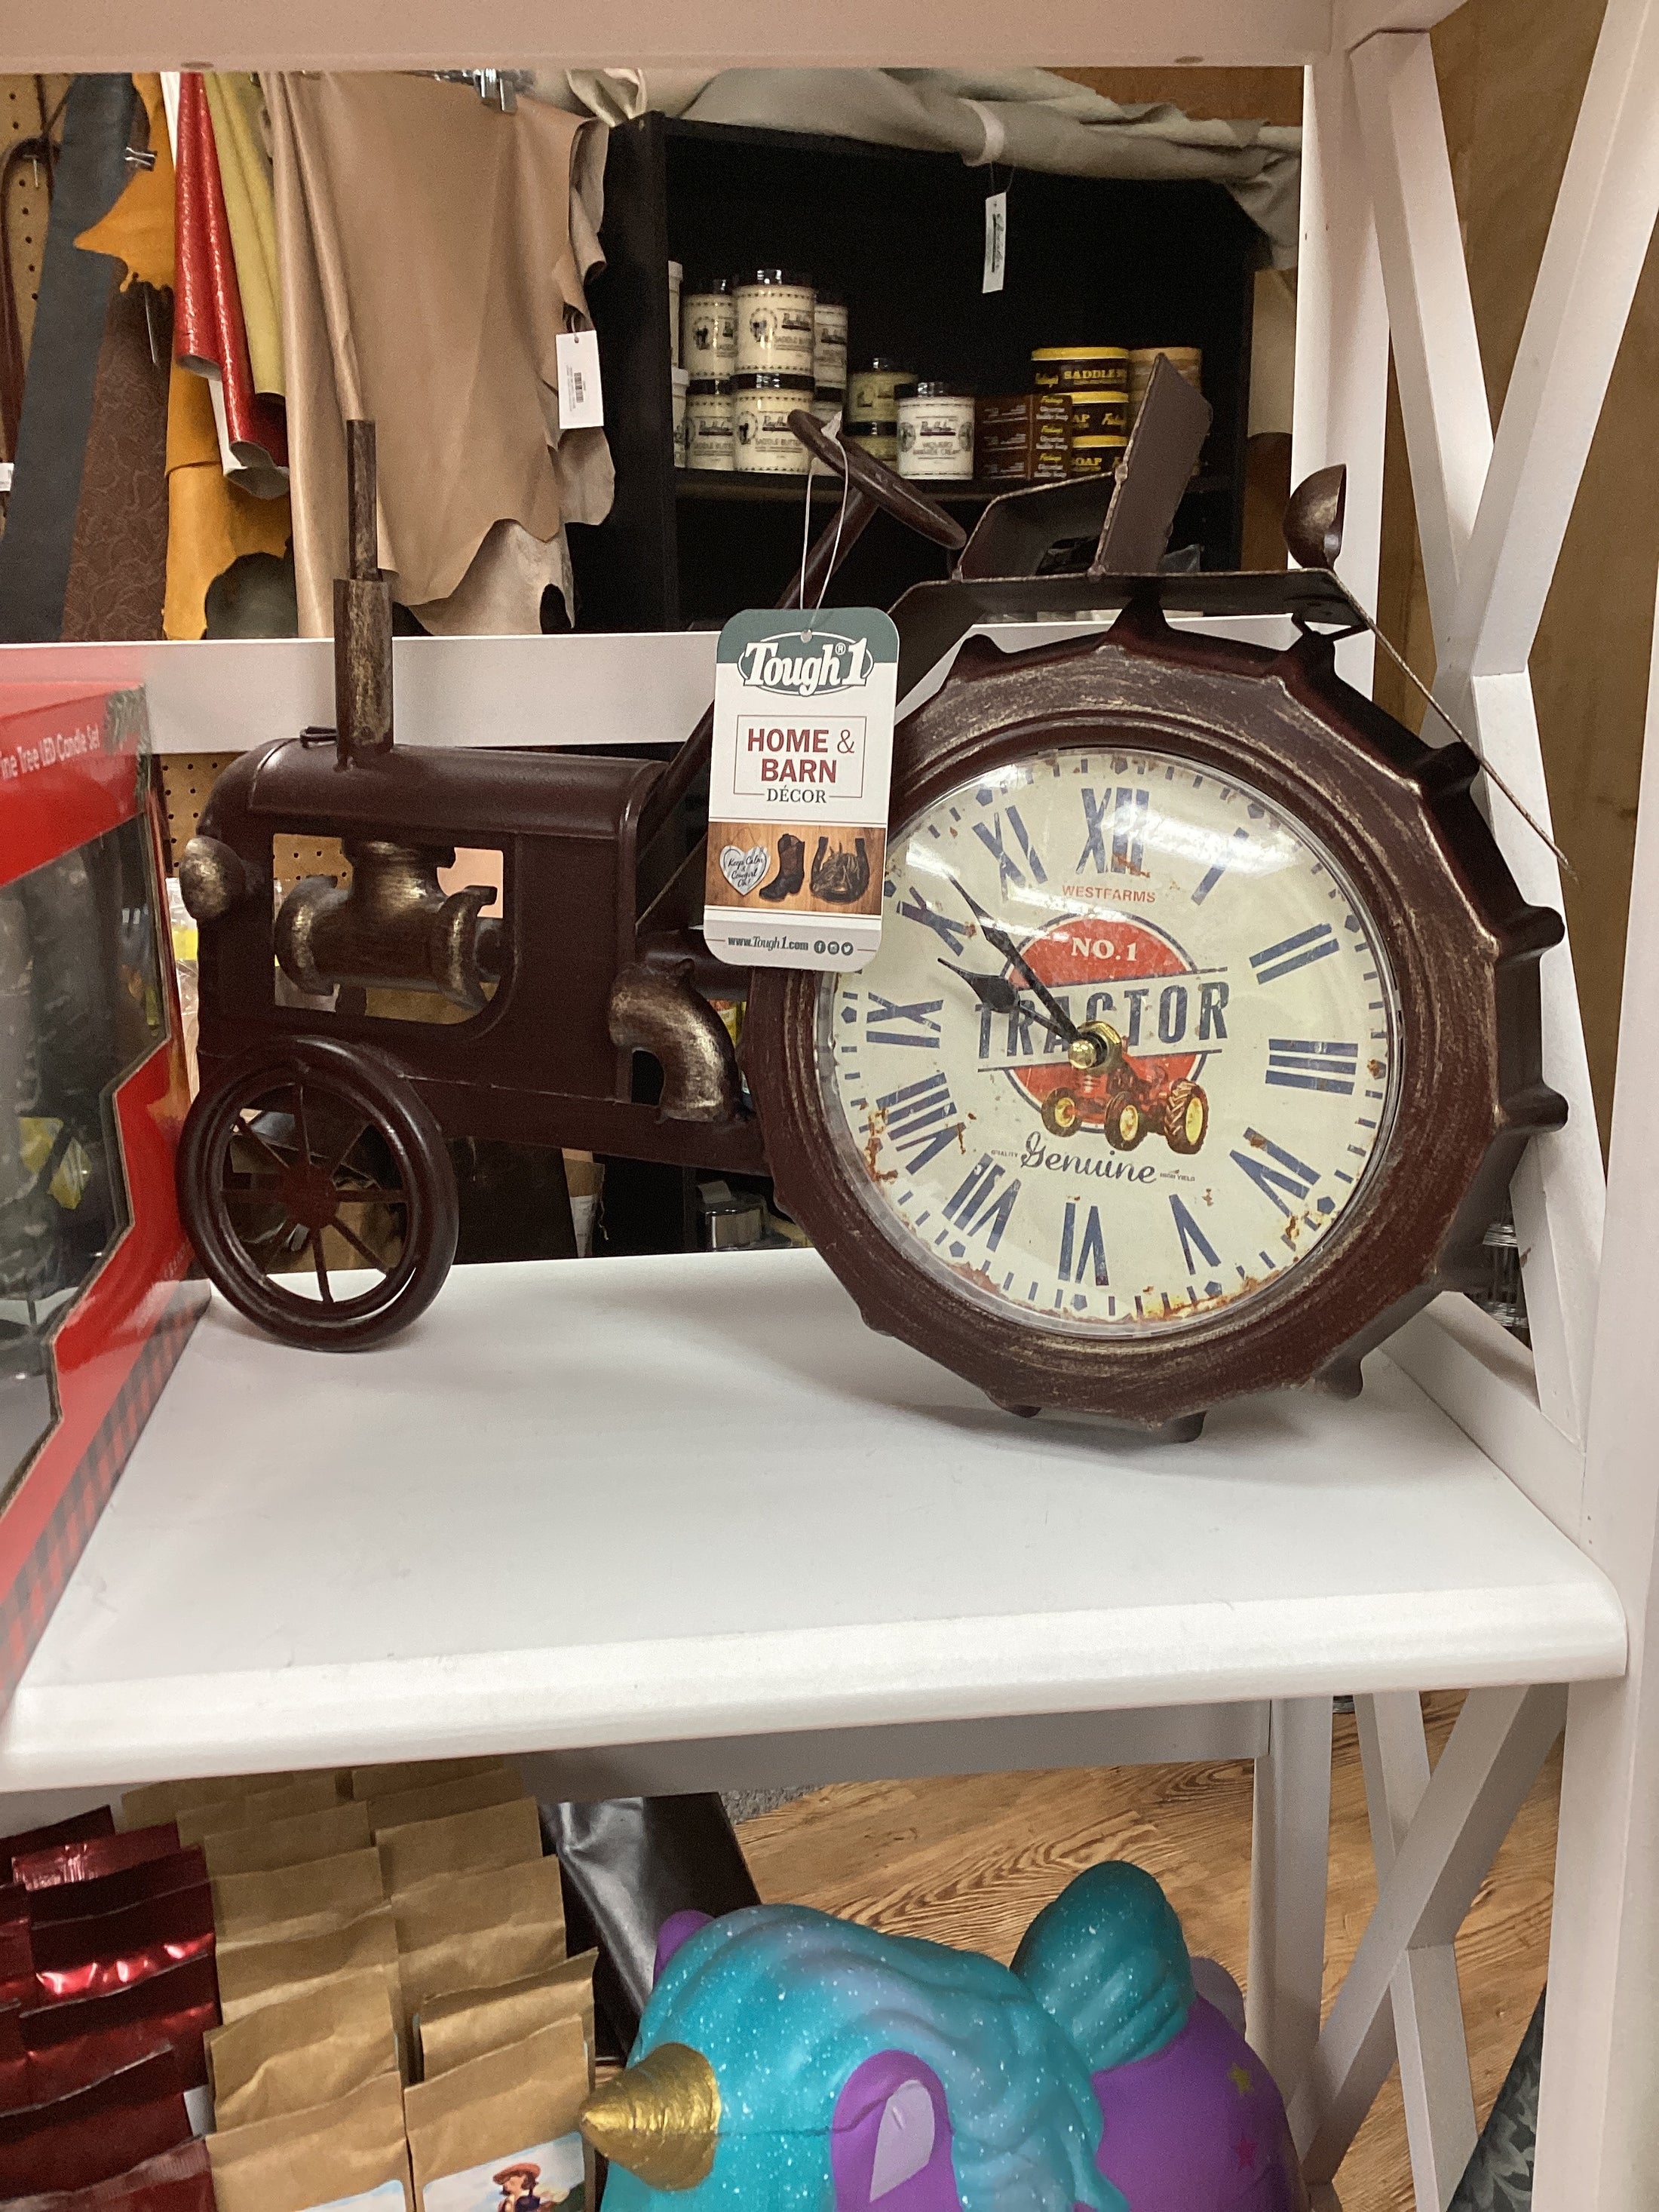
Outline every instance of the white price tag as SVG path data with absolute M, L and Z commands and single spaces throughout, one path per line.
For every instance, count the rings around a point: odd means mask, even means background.
M 1000 292 L 1004 289 L 1006 252 L 1007 219 L 1007 193 L 1006 189 L 988 195 L 985 205 L 985 237 L 982 292 L 987 295 Z
M 561 431 L 603 428 L 605 417 L 597 333 L 592 330 L 559 334 L 556 342 L 559 382 L 559 417 Z
M 878 610 L 833 608 L 817 612 L 746 611 L 726 623 L 717 651 L 703 928 L 711 951 L 730 963 L 848 971 L 866 966 L 879 948 L 898 653 L 897 632 L 889 616 Z

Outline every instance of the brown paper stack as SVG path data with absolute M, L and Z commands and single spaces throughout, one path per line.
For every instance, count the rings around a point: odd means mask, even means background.
M 592 2176 L 576 2129 L 576 2113 L 592 2081 L 592 1955 L 567 1960 L 557 1860 L 543 1856 L 538 1810 L 507 1762 L 465 1759 L 147 1786 L 127 1795 L 123 1820 L 176 1820 L 184 1841 L 200 1842 L 212 1881 L 222 2024 L 206 2041 L 219 2128 L 210 2146 L 220 2212 L 300 2212 L 343 2196 L 385 2195 L 385 2212 L 399 2212 L 411 2188 L 400 2105 L 404 2076 L 418 2067 L 420 2024 L 428 2021 L 427 2075 L 409 2107 L 428 2212 L 455 2212 L 486 2162 L 485 2194 L 513 2160 L 537 2168 L 532 2191 L 550 2203 L 592 2204 Z
M 591 1949 L 541 1973 L 493 1987 L 463 1990 L 428 2002 L 420 2012 L 419 2030 L 422 2079 L 428 2081 L 489 2052 L 520 2041 L 544 2027 L 574 2018 L 582 2027 L 590 2087 L 595 2048 L 592 1976 L 599 1953 Z
M 282 1819 L 332 1809 L 342 1804 L 343 1796 L 332 1772 L 300 1778 L 274 1789 L 228 1797 L 205 1804 L 181 1808 L 175 1815 L 181 1844 L 195 1844 L 215 1833 L 265 1825 Z
M 389 2072 L 398 2071 L 394 2017 L 384 1973 L 374 1969 L 342 1973 L 291 1996 L 277 1999 L 209 2033 L 204 2043 L 213 2085 L 216 2125 L 222 2131 L 331 2101 Z
M 163 1782 L 128 1790 L 121 1799 L 117 1815 L 117 1826 L 123 1832 L 174 1820 L 181 1811 L 281 1788 L 302 1778 L 291 1771 L 231 1778 L 221 1777 Z M 349 1795 L 349 1777 L 339 1795 Z
M 568 2019 L 550 2024 L 514 2044 L 485 2053 L 404 2092 L 404 2112 L 418 2212 L 466 2212 L 497 2190 L 510 2202 L 531 2195 L 569 2212 L 593 2204 L 592 2160 L 577 2126 L 588 2085 L 586 2049 L 579 2023 Z
M 345 2095 L 215 2133 L 208 2142 L 217 2212 L 309 2212 L 345 2198 L 384 2197 L 386 2212 L 410 2204 L 409 2166 L 398 2076 L 386 2070 Z

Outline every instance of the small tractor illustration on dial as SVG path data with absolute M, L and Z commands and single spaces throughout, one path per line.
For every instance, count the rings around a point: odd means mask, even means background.
M 1118 1151 L 1133 1151 L 1153 1131 L 1160 1133 L 1171 1151 L 1188 1156 L 1200 1151 L 1210 1121 L 1207 1096 L 1201 1085 L 1184 1078 L 1172 1080 L 1163 1069 L 1135 1059 L 1126 1051 L 1121 1034 L 1103 1022 L 1087 1024 L 1083 1034 L 1096 1041 L 1100 1055 L 1092 1068 L 1074 1068 L 1071 1081 L 1048 1092 L 1040 1109 L 1043 1125 L 1053 1134 L 1066 1139 L 1084 1128 L 1101 1127 L 1109 1145 Z

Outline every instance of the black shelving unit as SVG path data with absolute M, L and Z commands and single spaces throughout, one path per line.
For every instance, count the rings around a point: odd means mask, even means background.
M 803 489 L 798 481 L 673 471 L 666 260 L 680 259 L 688 276 L 767 263 L 802 267 L 848 298 L 854 362 L 879 351 L 985 392 L 1026 389 L 1033 347 L 1077 343 L 1199 344 L 1215 422 L 1203 469 L 1178 517 L 1176 541 L 1199 544 L 1206 568 L 1236 566 L 1243 533 L 1253 273 L 1262 255 L 1260 234 L 1219 185 L 1072 179 L 1018 172 L 1010 188 L 1008 272 L 1001 295 L 980 292 L 988 174 L 950 156 L 823 137 L 675 121 L 653 115 L 611 131 L 606 179 L 605 272 L 592 287 L 617 483 L 616 509 L 603 526 L 571 532 L 582 629 L 603 630 L 717 625 L 738 607 L 770 602 L 799 544 Z M 840 603 L 886 605 L 912 581 L 945 573 L 945 556 L 879 517 L 844 567 L 832 594 Z M 966 519 L 1005 485 L 939 488 Z M 814 507 L 840 495 L 826 482 L 814 484 Z

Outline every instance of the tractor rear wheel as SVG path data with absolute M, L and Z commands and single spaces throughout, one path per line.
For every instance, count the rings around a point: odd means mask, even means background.
M 1116 1100 L 1109 1104 L 1105 1121 L 1105 1132 L 1109 1142 L 1115 1149 L 1126 1152 L 1133 1150 L 1139 1145 L 1146 1133 L 1146 1122 L 1139 1107 L 1128 1100 Z

